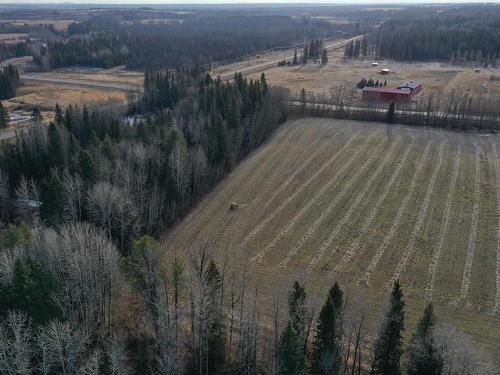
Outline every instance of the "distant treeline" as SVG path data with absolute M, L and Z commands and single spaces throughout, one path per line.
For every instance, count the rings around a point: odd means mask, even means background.
M 102 25 L 94 28 L 87 24 L 71 26 L 69 32 L 76 35 L 67 40 L 50 42 L 37 60 L 40 64 L 44 55 L 48 57 L 51 69 L 72 65 L 80 65 L 100 67 L 109 67 L 123 64 L 132 69 L 152 69 L 190 65 L 202 65 L 224 61 L 230 61 L 248 54 L 318 38 L 340 35 L 337 25 L 333 25 L 323 21 L 310 19 L 275 16 L 233 16 L 231 17 L 209 17 L 183 20 L 183 22 L 165 25 L 136 24 L 125 26 L 111 22 L 106 30 Z M 317 49 L 313 48 L 314 58 L 321 58 L 317 54 Z M 346 27 L 354 31 L 354 24 Z M 77 31 L 87 32 L 79 35 Z
M 0 70 L 0 100 L 4 100 L 9 99 L 16 96 L 16 92 L 17 88 L 21 85 L 21 81 L 19 77 L 19 74 L 16 68 L 9 64 Z
M 392 19 L 382 24 L 375 39 L 378 51 L 381 57 L 403 60 L 449 60 L 459 63 L 470 61 L 482 63 L 493 63 L 498 59 L 500 51 L 500 6 L 487 6 L 483 7 L 450 9 L 445 11 L 421 17 L 417 16 Z

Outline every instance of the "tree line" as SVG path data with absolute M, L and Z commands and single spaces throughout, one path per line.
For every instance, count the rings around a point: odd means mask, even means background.
M 45 60 L 49 62 L 48 68 L 56 68 L 73 65 L 81 65 L 99 67 L 108 67 L 125 64 L 129 69 L 160 69 L 170 67 L 199 65 L 231 61 L 242 56 L 273 48 L 285 46 L 313 38 L 336 35 L 336 31 L 333 26 L 321 21 L 283 16 L 263 16 L 257 15 L 252 17 L 240 16 L 214 16 L 187 18 L 181 22 L 165 25 L 143 24 L 139 23 L 125 26 L 111 20 L 107 26 L 94 22 L 89 22 L 86 29 L 82 24 L 75 26 L 86 33 L 58 41 L 52 41 L 35 56 L 35 61 L 41 65 Z M 319 59 L 322 55 L 317 55 L 317 41 L 314 41 L 310 57 Z
M 500 9 L 496 6 L 486 6 L 481 8 L 464 8 L 460 7 L 443 12 L 436 12 L 420 16 L 394 18 L 382 24 L 378 31 L 374 40 L 381 57 L 408 61 L 415 60 L 425 61 L 430 60 L 443 60 L 461 64 L 469 62 L 484 64 L 496 64 L 500 51 L 500 36 L 498 32 L 498 21 L 500 17 Z
M 282 90 L 269 88 L 264 75 L 257 82 L 236 75 L 234 81 L 225 83 L 200 70 L 194 68 L 168 72 L 148 72 L 145 76 L 145 90 L 134 110 L 150 114 L 131 127 L 124 125 L 121 119 L 83 107 L 69 106 L 64 110 L 56 105 L 55 120 L 48 126 L 44 125 L 39 110 L 33 116 L 34 127 L 18 135 L 16 143 L 4 145 L 0 157 L 0 165 L 6 177 L 6 188 L 10 195 L 3 203 L 6 208 L 2 221 L 13 221 L 17 211 L 14 206 L 28 202 L 40 202 L 40 219 L 44 224 L 56 226 L 68 221 L 90 221 L 102 228 L 115 240 L 123 255 L 129 252 L 132 240 L 143 233 L 156 234 L 185 214 L 190 207 L 246 155 L 261 144 L 286 117 L 283 99 L 285 94 Z M 24 218 L 32 223 L 32 214 Z M 10 198 L 19 200 L 13 206 Z M 22 207 L 26 212 L 31 207 Z
M 18 71 L 15 67 L 10 64 L 0 69 L 0 100 L 4 100 L 9 99 L 16 96 L 16 92 L 17 88 L 21 85 L 21 82 Z
M 394 103 L 394 114 L 392 122 L 416 126 L 425 126 L 445 128 L 456 130 L 476 130 L 497 131 L 500 127 L 500 98 L 493 96 L 481 96 L 453 91 L 444 98 L 439 95 L 431 94 L 419 94 L 415 100 L 408 103 L 402 102 Z M 357 88 L 347 84 L 340 84 L 328 94 L 317 94 L 303 90 L 291 97 L 289 111 L 291 115 L 307 115 L 364 121 L 386 122 L 387 112 L 391 103 L 377 100 L 360 102 Z
M 348 303 L 345 293 L 336 282 L 329 289 L 320 308 L 316 311 L 305 285 L 296 281 L 286 295 L 286 302 L 275 299 L 271 327 L 263 332 L 261 312 L 256 294 L 248 285 L 249 271 L 237 276 L 226 263 L 219 264 L 210 254 L 207 247 L 201 246 L 184 258 L 173 257 L 162 267 L 160 244 L 148 235 L 134 241 L 130 255 L 120 259 L 118 251 L 105 232 L 88 223 L 68 223 L 57 229 L 41 228 L 34 232 L 26 226 L 10 226 L 2 232 L 3 255 L 1 259 L 0 296 L 4 302 L 0 307 L 0 370 L 5 374 L 78 374 L 116 374 L 149 373 L 170 375 L 179 374 L 274 374 L 278 375 L 335 374 L 470 374 L 476 369 L 478 357 L 470 348 L 469 338 L 446 325 L 437 323 L 432 304 L 427 306 L 409 343 L 405 346 L 403 336 L 406 327 L 405 304 L 402 288 L 395 283 L 376 337 L 370 340 L 362 307 L 357 303 Z M 142 314 L 140 323 L 134 314 Z

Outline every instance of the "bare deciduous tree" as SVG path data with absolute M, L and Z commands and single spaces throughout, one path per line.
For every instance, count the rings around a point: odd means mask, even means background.
M 28 317 L 22 313 L 12 311 L 8 313 L 7 317 L 0 326 L 0 373 L 7 375 L 26 375 L 31 374 L 32 370 L 31 360 L 32 358 L 32 333 Z

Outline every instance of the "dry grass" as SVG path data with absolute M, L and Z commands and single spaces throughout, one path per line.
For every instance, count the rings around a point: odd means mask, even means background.
M 18 90 L 18 94 L 15 98 L 2 102 L 9 110 L 21 114 L 30 113 L 35 106 L 43 112 L 44 118 L 48 119 L 52 117 L 52 112 L 56 103 L 64 107 L 71 104 L 76 105 L 90 104 L 99 102 L 100 104 L 112 101 L 124 101 L 127 96 L 126 92 L 102 90 L 91 88 L 77 88 L 61 85 L 31 83 L 21 86 Z
M 276 67 L 266 70 L 265 74 L 270 83 L 287 87 L 296 92 L 304 88 L 308 91 L 319 93 L 327 93 L 344 83 L 355 89 L 358 82 L 363 78 L 383 81 L 387 79 L 389 87 L 395 87 L 404 81 L 412 79 L 423 82 L 424 92 L 444 96 L 449 95 L 452 91 L 465 92 L 476 95 L 500 95 L 500 81 L 491 80 L 491 77 L 500 76 L 500 69 L 492 68 L 483 68 L 477 73 L 471 68 L 464 68 L 444 63 L 428 62 L 418 62 L 408 63 L 386 60 L 378 61 L 379 67 L 371 67 L 371 60 L 343 60 L 343 49 L 330 52 L 330 62 L 325 66 L 318 64 L 309 64 L 305 66 L 289 67 Z M 388 67 L 392 72 L 388 75 L 379 75 L 379 70 L 383 67 Z M 249 76 L 255 79 L 260 75 L 256 73 Z M 361 96 L 359 89 L 356 95 Z
M 142 84 L 144 80 L 144 75 L 142 72 L 125 70 L 123 66 L 111 68 L 112 69 L 90 68 L 79 68 L 71 67 L 67 68 L 55 69 L 43 74 L 44 77 L 57 79 L 74 80 L 81 80 L 95 82 L 134 84 Z
M 0 43 L 4 43 L 8 44 L 12 43 L 12 44 L 26 41 L 28 34 L 20 33 L 8 33 L 4 34 L 0 34 Z
M 336 120 L 307 119 L 291 122 L 283 126 L 271 140 L 247 159 L 208 196 L 163 241 L 167 254 L 185 254 L 192 248 L 207 243 L 214 256 L 220 260 L 226 255 L 235 271 L 240 273 L 248 260 L 254 284 L 258 282 L 263 316 L 267 316 L 276 290 L 287 290 L 295 279 L 305 281 L 312 296 L 321 300 L 335 277 L 348 292 L 350 301 L 362 299 L 371 334 L 375 333 L 389 291 L 388 284 L 396 271 L 401 278 L 408 306 L 408 335 L 412 332 L 426 302 L 429 267 L 436 269 L 432 295 L 440 321 L 448 323 L 473 336 L 475 344 L 496 366 L 500 366 L 499 358 L 495 357 L 500 337 L 500 317 L 493 314 L 496 292 L 496 241 L 497 217 L 495 197 L 496 188 L 492 148 L 500 139 L 497 135 L 483 136 L 378 124 Z M 481 147 L 480 201 L 479 219 L 472 264 L 467 257 L 474 201 L 477 196 L 475 180 L 476 157 L 474 143 Z M 397 232 L 387 240 L 386 249 L 372 273 L 369 286 L 358 285 L 376 251 L 386 238 L 393 225 Z M 468 293 L 468 304 L 458 303 L 464 267 L 470 270 Z M 274 243 L 272 251 L 264 252 L 260 262 L 250 261 L 270 243 Z M 306 270 L 320 249 L 322 256 L 310 274 Z M 438 261 L 433 255 L 440 235 L 444 236 Z M 258 234 L 247 239 L 249 233 L 262 222 L 267 223 Z M 290 251 L 306 235 L 307 240 L 299 251 L 290 255 Z M 337 174 L 334 183 L 318 197 L 318 193 Z M 241 203 L 238 211 L 229 210 L 230 202 Z M 455 175 L 456 185 L 450 198 L 450 180 Z M 442 235 L 443 215 L 447 215 L 447 230 Z M 458 144 L 461 151 L 458 172 L 456 166 Z M 368 190 L 363 183 L 352 183 L 357 180 L 370 182 Z M 301 166 L 314 154 L 306 170 Z M 405 215 L 397 215 L 403 203 L 405 207 Z M 393 146 L 380 149 L 381 141 Z M 354 252 L 349 246 L 358 241 Z M 313 175 L 314 181 L 304 185 Z M 285 258 L 287 267 L 280 266 Z M 314 231 L 307 230 L 315 223 Z M 314 153 L 321 146 L 322 153 Z M 343 149 L 349 139 L 349 146 Z M 331 160 L 341 150 L 339 156 Z

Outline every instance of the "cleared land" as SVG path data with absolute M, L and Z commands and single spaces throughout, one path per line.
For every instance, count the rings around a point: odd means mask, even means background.
M 66 30 L 70 24 L 75 23 L 80 23 L 80 21 L 70 20 L 66 20 L 44 19 L 14 19 L 10 20 L 0 20 L 0 23 L 9 23 L 15 26 L 30 25 L 51 25 L 57 30 Z
M 404 81 L 413 79 L 423 83 L 424 93 L 437 95 L 444 98 L 454 91 L 458 94 L 468 93 L 478 95 L 500 95 L 500 68 L 481 68 L 478 73 L 472 68 L 464 68 L 446 63 L 430 62 L 401 62 L 389 60 L 377 61 L 379 65 L 375 67 L 371 66 L 373 60 L 343 60 L 343 48 L 329 52 L 329 63 L 325 65 L 311 63 L 306 65 L 280 67 L 276 66 L 266 71 L 266 77 L 269 83 L 291 88 L 292 92 L 297 92 L 303 88 L 310 92 L 328 94 L 343 84 L 352 89 L 355 97 L 361 98 L 361 90 L 356 89 L 356 85 L 362 78 L 378 80 L 382 82 L 386 80 L 389 87 L 396 87 Z M 380 68 L 390 68 L 391 73 L 387 75 L 379 75 Z M 256 79 L 259 74 L 253 73 L 249 76 Z
M 495 146 L 500 140 L 498 135 L 471 134 L 380 124 L 321 119 L 304 119 L 286 123 L 270 141 L 247 159 L 208 196 L 163 241 L 167 254 L 187 254 L 190 249 L 206 244 L 215 257 L 228 260 L 236 271 L 241 273 L 247 261 L 252 282 L 259 285 L 259 293 L 264 316 L 270 316 L 276 290 L 287 291 L 294 279 L 304 281 L 311 294 L 320 302 L 335 278 L 347 290 L 350 302 L 362 299 L 371 334 L 375 334 L 390 288 L 390 282 L 399 276 L 403 285 L 408 306 L 408 338 L 428 298 L 435 303 L 439 319 L 471 335 L 475 346 L 486 353 L 485 363 L 489 363 L 493 374 L 500 365 L 500 315 L 495 310 L 499 293 L 498 242 L 498 156 Z M 230 211 L 231 202 L 239 203 L 239 210 Z

